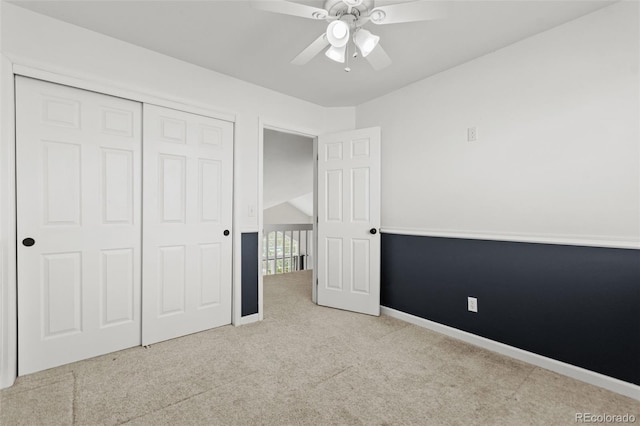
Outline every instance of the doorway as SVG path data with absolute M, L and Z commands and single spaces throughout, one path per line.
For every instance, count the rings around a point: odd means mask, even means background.
M 262 131 L 262 165 L 261 172 L 262 184 L 261 233 L 259 243 L 259 273 L 262 287 L 264 282 L 263 277 L 269 276 L 268 280 L 272 282 L 285 274 L 297 274 L 307 276 L 312 290 L 312 300 L 315 300 L 315 286 L 311 285 L 315 281 L 316 223 L 316 157 L 316 139 L 312 136 L 295 132 L 263 126 Z

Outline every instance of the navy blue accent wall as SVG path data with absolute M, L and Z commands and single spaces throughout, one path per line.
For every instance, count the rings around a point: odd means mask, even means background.
M 640 250 L 428 237 L 382 234 L 381 305 L 404 312 L 625 381 L 640 385 Z M 467 312 L 467 296 L 478 297 L 478 313 Z
M 245 316 L 258 313 L 258 233 L 243 233 L 241 237 L 241 288 L 242 292 L 241 301 L 241 316 Z

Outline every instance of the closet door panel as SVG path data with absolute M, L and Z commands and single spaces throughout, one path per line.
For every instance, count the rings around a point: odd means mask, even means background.
M 232 197 L 233 127 L 232 123 L 152 105 L 144 104 L 144 207 L 143 246 L 143 345 L 149 344 L 231 323 L 232 219 Z
M 139 103 L 83 90 L 16 76 L 16 152 L 18 259 L 18 337 L 19 375 L 25 374 L 138 345 L 141 341 L 141 139 L 142 107 Z

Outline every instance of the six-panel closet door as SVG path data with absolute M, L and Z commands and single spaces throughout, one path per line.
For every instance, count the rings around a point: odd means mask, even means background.
M 18 363 L 20 375 L 138 345 L 141 340 L 140 278 L 141 274 L 141 103 L 22 77 L 16 77 L 16 141 L 18 272 Z
M 16 76 L 16 170 L 18 258 L 18 354 L 19 376 L 142 344 L 148 344 L 231 323 L 233 123 L 142 103 L 33 79 Z
M 233 123 L 153 105 L 144 104 L 143 245 L 143 345 L 149 344 L 231 323 L 232 221 Z

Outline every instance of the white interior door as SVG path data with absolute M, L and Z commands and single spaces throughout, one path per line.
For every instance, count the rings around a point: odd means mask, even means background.
M 149 344 L 231 323 L 232 218 L 233 123 L 152 105 L 144 104 L 144 135 L 143 248 L 143 345 Z
M 378 231 L 380 224 L 380 128 L 376 127 L 321 136 L 318 139 L 318 228 L 317 273 L 318 281 L 317 296 L 318 304 L 373 315 L 380 315 L 380 235 Z
M 137 345 L 141 343 L 140 324 L 140 294 L 141 104 L 131 101 L 27 78 L 16 77 L 16 136 L 18 271 L 18 331 L 19 375 L 25 374 Z

